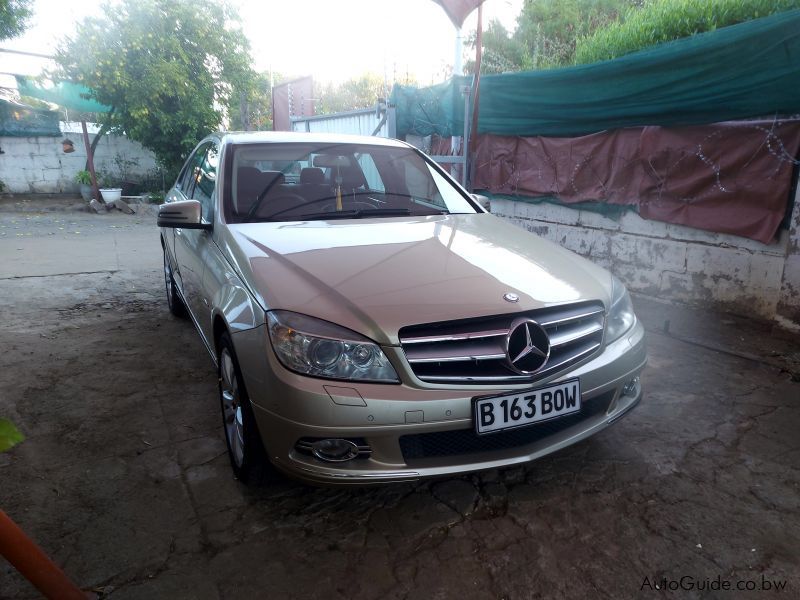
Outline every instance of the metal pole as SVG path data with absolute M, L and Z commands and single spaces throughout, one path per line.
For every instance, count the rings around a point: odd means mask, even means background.
M 477 144 L 478 122 L 479 111 L 480 73 L 482 58 L 482 4 L 478 6 L 478 15 L 476 39 L 476 55 L 474 77 L 474 87 L 471 125 L 469 141 L 469 155 L 474 158 Z M 472 186 L 470 181 L 470 192 Z
M 463 75 L 463 27 L 457 27 L 456 30 L 454 54 L 453 81 L 457 81 L 457 78 Z M 466 173 L 467 169 L 466 162 L 466 151 L 465 146 L 468 139 L 465 137 L 461 139 L 453 133 L 451 140 L 450 155 L 456 155 L 460 152 L 465 158 L 464 162 L 460 167 L 460 177 L 462 185 L 466 185 Z M 465 111 L 465 121 L 469 113 Z M 465 102 L 465 110 L 467 105 Z
M 45 598 L 63 600 L 85 600 L 96 595 L 81 591 L 66 575 L 16 524 L 4 511 L 0 510 L 0 555 L 4 556 Z
M 397 139 L 396 116 L 396 107 L 392 104 L 387 104 L 387 137 L 393 139 Z
M 462 149 L 462 153 L 464 161 L 462 166 L 461 181 L 462 185 L 466 188 L 468 184 L 469 157 L 470 155 L 467 140 L 469 140 L 470 120 L 467 118 L 470 113 L 470 91 L 468 86 L 463 86 L 462 91 L 464 95 L 464 125 Z
M 453 75 L 455 76 L 459 76 L 463 75 L 463 28 L 459 26 L 456 30 Z
M 472 153 L 474 153 L 478 128 L 479 102 L 480 73 L 482 58 L 482 5 L 478 6 L 478 15 L 476 41 L 476 56 L 474 74 L 474 97 L 472 109 L 472 120 L 470 144 Z

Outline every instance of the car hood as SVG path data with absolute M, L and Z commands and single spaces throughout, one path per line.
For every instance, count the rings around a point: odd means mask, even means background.
M 482 214 L 330 221 L 237 224 L 224 226 L 218 243 L 263 308 L 292 310 L 339 324 L 383 344 L 398 344 L 398 329 L 407 325 L 517 312 L 595 298 L 608 306 L 611 290 L 610 275 L 605 270 L 552 243 L 492 215 Z M 512 304 L 503 298 L 506 293 L 516 294 L 520 299 Z

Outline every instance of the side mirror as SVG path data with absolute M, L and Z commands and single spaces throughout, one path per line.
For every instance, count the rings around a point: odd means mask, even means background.
M 472 193 L 471 196 L 480 206 L 488 212 L 490 212 L 490 199 L 486 196 L 479 194 Z
M 211 225 L 201 222 L 202 207 L 199 201 L 195 200 L 187 200 L 163 204 L 159 208 L 157 223 L 158 227 L 166 227 L 190 229 L 211 229 Z

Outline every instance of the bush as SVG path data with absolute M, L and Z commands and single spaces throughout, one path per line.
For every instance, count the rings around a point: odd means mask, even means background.
M 80 184 L 85 185 L 91 185 L 91 173 L 87 170 L 81 170 L 76 173 L 75 177 L 75 181 Z
M 579 39 L 576 45 L 575 64 L 583 64 L 615 58 L 661 43 L 681 38 L 800 7 L 800 0 L 651 0 L 642 7 L 628 9 L 621 20 L 597 30 L 589 36 Z

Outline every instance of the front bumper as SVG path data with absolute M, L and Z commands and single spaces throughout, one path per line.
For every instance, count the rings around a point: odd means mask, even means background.
M 263 442 L 273 465 L 300 480 L 320 484 L 371 484 L 447 476 L 526 463 L 594 435 L 624 415 L 639 402 L 643 394 L 639 384 L 625 395 L 622 388 L 640 374 L 646 363 L 644 331 L 638 320 L 633 328 L 591 360 L 553 378 L 526 385 L 505 387 L 434 385 L 421 383 L 413 377 L 399 348 L 384 348 L 405 383 L 396 385 L 338 382 L 301 376 L 284 369 L 266 347 L 266 333 L 262 327 L 233 334 L 237 353 Z M 472 398 L 537 387 L 580 376 L 583 409 L 577 416 L 553 420 L 550 425 L 532 424 L 522 437 L 492 447 L 473 439 Z M 324 462 L 295 447 L 301 438 L 343 438 L 364 440 L 372 454 L 340 463 Z

